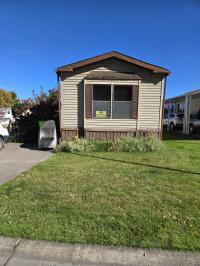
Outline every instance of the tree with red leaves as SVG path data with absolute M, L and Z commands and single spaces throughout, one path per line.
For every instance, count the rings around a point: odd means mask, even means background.
M 11 134 L 15 140 L 25 142 L 37 142 L 39 127 L 39 121 L 54 120 L 56 124 L 57 129 L 57 133 L 59 136 L 59 122 L 58 99 L 58 93 L 57 89 L 51 89 L 46 93 L 42 92 L 37 95 L 33 94 L 33 99 L 29 99 L 22 101 L 22 105 L 18 108 L 16 108 L 15 115 L 15 121 L 12 126 L 12 130 Z

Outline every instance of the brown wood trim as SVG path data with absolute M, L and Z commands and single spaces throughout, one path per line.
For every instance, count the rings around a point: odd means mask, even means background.
M 132 120 L 130 121 L 136 120 L 138 119 L 128 118 L 110 118 L 112 117 L 101 118 L 91 117 L 93 118 L 88 118 L 86 119 L 90 121 L 91 120 L 101 120 L 99 121 L 104 120 L 126 120 L 124 121 L 128 120 Z
M 105 81 L 109 80 L 114 81 L 130 81 L 141 80 L 141 77 L 139 75 L 130 73 L 124 73 L 113 71 L 100 71 L 96 70 L 98 71 L 94 71 L 88 72 L 90 73 L 85 76 L 86 81 L 87 80 L 96 80 Z
M 65 127 L 67 128 L 64 127 L 60 129 L 63 130 L 77 130 L 78 132 L 79 128 L 75 127 Z
M 92 100 L 93 94 L 93 85 L 91 84 L 85 84 L 85 118 L 92 118 L 92 102 L 93 98 Z
M 74 139 L 72 138 L 78 137 L 78 131 L 79 133 L 78 129 L 61 129 L 61 137 L 62 141 L 65 140 Z
M 62 128 L 61 131 L 61 137 L 62 141 L 65 140 L 74 139 L 76 137 L 83 137 L 84 135 L 84 128 Z
M 113 52 L 110 52 L 86 59 L 81 61 L 75 62 L 71 64 L 65 65 L 57 68 L 56 71 L 57 73 L 62 72 L 72 72 L 76 69 L 89 65 L 102 61 L 107 60 L 105 59 L 115 58 L 134 65 L 144 68 L 153 72 L 154 73 L 158 73 L 166 75 L 170 75 L 170 71 L 162 67 L 151 64 L 137 59 L 115 51 L 111 51 Z
M 83 137 L 83 134 L 86 139 L 92 139 L 109 140 L 113 140 L 122 136 L 126 136 L 137 137 L 153 135 L 159 138 L 160 139 L 161 134 L 161 130 L 157 129 L 143 129 L 139 130 L 133 129 L 111 129 L 105 128 L 99 129 L 91 128 L 85 129 L 81 128 L 71 129 L 67 128 L 69 129 L 62 129 L 61 131 L 62 141 L 65 140 L 73 139 L 76 137 Z
M 86 139 L 90 139 L 109 140 L 113 140 L 123 136 L 140 137 L 146 137 L 150 135 L 154 135 L 156 138 L 160 139 L 160 137 L 161 131 L 157 129 L 151 130 L 140 130 L 124 131 L 120 130 L 116 131 L 112 130 L 106 131 L 108 130 L 100 131 L 94 131 L 85 129 L 85 137 Z
M 131 118 L 133 119 L 137 119 L 138 115 L 138 110 L 139 94 L 139 86 L 137 85 L 133 85 L 132 88 L 132 96 L 131 111 Z
M 121 132 L 130 132 L 135 131 L 154 132 L 158 132 L 161 130 L 157 129 L 153 129 L 149 128 L 143 129 L 132 129 L 116 128 L 111 129 L 113 128 L 85 128 L 85 131 L 106 131 Z

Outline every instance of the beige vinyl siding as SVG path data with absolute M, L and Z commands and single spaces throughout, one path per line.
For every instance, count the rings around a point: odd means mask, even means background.
M 123 130 L 128 129 L 136 129 L 136 120 L 132 119 L 87 119 L 86 122 L 85 128 L 90 129 L 104 128 L 109 129 L 119 129 Z
M 152 77 L 151 79 L 141 80 L 139 92 L 139 96 L 138 125 L 138 129 L 160 129 L 160 117 L 161 113 L 160 109 L 161 107 L 162 93 L 162 83 L 160 79 L 158 80 L 152 80 Z
M 86 80 L 86 83 L 89 84 L 106 84 L 121 85 L 138 85 L 138 80 L 130 80 L 132 81 L 128 80 L 127 81 L 125 80 L 121 81 L 115 80 L 106 81 L 102 80 Z
M 77 127 L 77 116 L 78 110 L 77 91 L 77 87 L 73 85 L 69 85 L 64 83 L 65 82 L 61 82 L 61 128 L 70 127 L 78 128 Z
M 162 89 L 161 84 L 161 77 L 154 77 L 145 70 L 120 61 L 115 59 L 108 59 L 110 60 L 85 67 L 72 73 L 62 73 L 61 80 L 61 128 L 79 128 L 77 127 L 93 128 L 124 129 L 157 129 L 159 128 L 160 118 L 161 94 Z M 139 93 L 138 120 L 130 119 L 84 119 L 84 80 L 86 75 L 91 71 L 96 71 L 106 71 L 131 72 L 135 72 L 141 76 L 142 80 L 139 87 Z M 133 81 L 133 84 L 138 84 L 138 81 Z M 123 80 L 123 84 L 130 83 Z M 116 83 L 116 81 L 112 81 L 112 83 Z M 87 82 L 90 83 L 89 79 Z
M 128 72 L 132 72 L 136 70 L 136 68 L 115 59 L 111 59 L 102 63 L 96 64 L 92 66 L 84 67 L 81 71 L 77 70 L 73 73 L 62 73 L 61 80 L 61 128 L 73 128 L 84 127 L 84 79 L 87 74 L 91 71 L 108 71 L 113 70 L 111 71 Z M 124 85 L 127 82 L 125 81 Z

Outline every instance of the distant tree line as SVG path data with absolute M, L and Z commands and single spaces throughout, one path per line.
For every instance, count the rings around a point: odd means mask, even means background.
M 12 107 L 14 104 L 14 96 L 15 98 L 14 94 L 17 95 L 13 92 L 7 91 L 3 89 L 0 89 L 0 108 L 8 107 Z

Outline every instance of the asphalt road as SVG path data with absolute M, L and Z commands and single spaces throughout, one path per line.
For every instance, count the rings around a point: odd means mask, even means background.
M 6 182 L 20 174 L 24 171 L 25 171 L 29 169 L 34 165 L 42 161 L 47 159 L 54 154 L 49 150 L 38 150 L 37 147 L 33 146 L 24 146 L 23 144 L 15 143 L 7 143 L 4 148 L 0 151 L 0 185 Z

